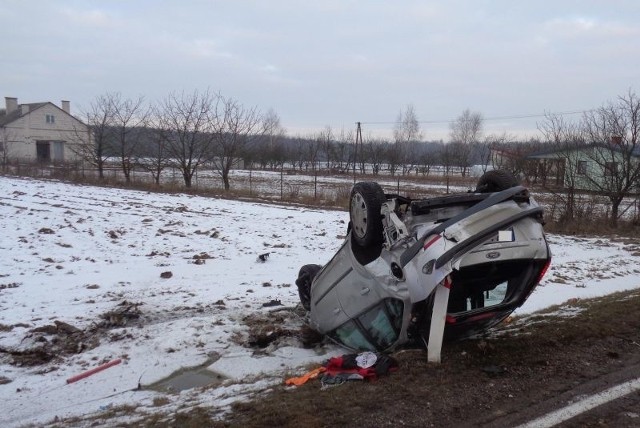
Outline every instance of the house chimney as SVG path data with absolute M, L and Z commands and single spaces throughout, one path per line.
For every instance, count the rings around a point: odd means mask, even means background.
M 615 135 L 617 136 L 611 136 L 610 140 L 611 144 L 611 145 L 615 145 L 620 146 L 622 143 L 622 136 L 621 136 Z
M 6 107 L 6 113 L 7 115 L 18 109 L 18 107 L 17 98 L 11 97 L 5 97 Z
M 70 101 L 62 100 L 61 103 L 62 110 L 66 112 L 68 114 L 70 114 Z
M 19 107 L 21 107 L 21 111 L 22 115 L 26 115 L 30 110 L 30 106 L 27 104 L 23 104 Z

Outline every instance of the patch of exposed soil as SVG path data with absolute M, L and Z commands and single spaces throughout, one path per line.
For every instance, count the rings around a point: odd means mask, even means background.
M 101 315 L 101 321 L 93 329 L 108 329 L 116 327 L 123 327 L 129 324 L 134 320 L 139 319 L 142 314 L 141 310 L 139 308 L 143 303 L 132 303 L 125 300 L 119 304 L 116 308 Z
M 86 350 L 95 348 L 99 343 L 99 338 L 95 335 L 81 330 L 65 322 L 55 320 L 53 324 L 45 325 L 34 328 L 28 331 L 24 338 L 20 347 L 13 349 L 0 348 L 0 353 L 5 354 L 11 357 L 10 363 L 17 366 L 34 366 L 46 364 L 67 355 L 80 353 Z
M 282 308 L 261 313 L 254 313 L 243 318 L 242 321 L 248 328 L 248 332 L 246 336 L 239 336 L 235 339 L 237 343 L 250 347 L 258 349 L 263 349 L 271 345 L 277 347 L 284 343 L 290 338 L 298 339 L 306 347 L 313 346 L 323 339 L 321 335 L 313 334 L 304 322 L 305 312 L 299 307 L 293 308 L 287 307 Z M 270 301 L 263 306 L 267 307 L 280 305 L 270 305 Z
M 67 355 L 78 354 L 96 347 L 100 344 L 100 340 L 107 337 L 111 340 L 118 340 L 118 338 L 105 334 L 108 330 L 129 325 L 141 316 L 140 303 L 131 303 L 123 300 L 116 308 L 101 315 L 100 320 L 85 329 L 81 329 L 60 320 L 54 320 L 52 324 L 43 325 L 28 330 L 19 346 L 14 348 L 0 348 L 0 355 L 10 356 L 10 364 L 17 366 L 36 366 L 59 361 Z

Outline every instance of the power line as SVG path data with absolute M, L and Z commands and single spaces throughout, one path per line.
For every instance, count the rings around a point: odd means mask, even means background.
M 588 110 L 578 110 L 561 112 L 549 113 L 527 114 L 523 114 L 507 116 L 501 116 L 482 118 L 482 121 L 513 120 L 540 117 L 546 117 L 547 115 L 556 116 L 561 116 L 586 113 L 592 111 L 592 109 Z M 448 124 L 456 122 L 456 118 L 451 120 L 442 120 L 420 121 L 417 123 L 424 124 Z M 397 123 L 397 121 L 389 122 L 390 121 L 380 122 L 371 122 L 361 121 L 361 125 L 392 125 Z

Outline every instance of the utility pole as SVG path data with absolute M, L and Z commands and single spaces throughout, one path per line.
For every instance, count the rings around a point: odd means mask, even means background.
M 362 139 L 361 122 L 356 122 L 357 127 L 356 131 L 356 135 L 354 151 L 354 158 L 353 173 L 354 185 L 356 182 L 356 177 L 357 157 L 357 153 L 358 143 L 359 141 L 362 149 Z

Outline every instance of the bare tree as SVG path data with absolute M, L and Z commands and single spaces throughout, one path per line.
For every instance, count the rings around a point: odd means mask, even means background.
M 640 183 L 640 156 L 637 152 L 640 142 L 640 100 L 636 94 L 630 90 L 626 95 L 618 97 L 617 101 L 585 113 L 583 117 L 583 125 L 586 139 L 593 146 L 589 152 L 589 161 L 594 162 L 601 173 L 596 176 L 592 174 L 585 174 L 590 186 L 602 193 L 608 198 L 611 204 L 611 226 L 616 227 L 621 214 L 620 207 L 622 203 Z
M 238 165 L 251 140 L 260 130 L 261 116 L 255 107 L 247 108 L 243 106 L 235 100 L 230 98 L 221 98 L 221 108 L 218 116 L 221 120 L 217 121 L 218 129 L 214 130 L 215 142 L 213 164 L 222 179 L 225 190 L 230 190 L 230 172 L 233 167 Z
M 333 132 L 331 127 L 327 125 L 324 130 L 320 132 L 317 136 L 317 140 L 319 143 L 321 148 L 325 155 L 326 159 L 326 167 L 329 171 L 333 166 L 334 147 L 333 149 L 334 141 L 334 137 Z
M 640 132 L 640 99 L 630 90 L 626 95 L 620 96 L 617 100 L 597 109 L 586 112 L 579 123 L 568 123 L 561 117 L 548 115 L 545 122 L 539 127 L 556 146 L 554 152 L 543 161 L 557 162 L 557 175 L 563 180 L 565 195 L 565 219 L 570 220 L 576 216 L 576 193 L 586 190 L 594 191 L 607 197 L 611 205 L 610 221 L 611 227 L 617 227 L 618 221 L 623 212 L 621 205 L 626 197 L 636 191 L 640 178 L 640 157 L 637 152 Z
M 569 222 L 575 218 L 577 205 L 578 181 L 578 166 L 582 156 L 579 149 L 584 147 L 583 133 L 578 124 L 568 122 L 560 115 L 547 114 L 544 122 L 537 126 L 554 148 L 552 154 L 541 161 L 548 173 L 556 175 L 556 183 L 564 185 L 561 189 L 548 185 L 544 186 L 561 200 L 564 209 L 560 216 L 560 222 Z
M 157 119 L 163 146 L 168 152 L 175 167 L 180 170 L 187 188 L 192 187 L 193 176 L 199 167 L 212 158 L 212 154 L 216 132 L 220 132 L 219 127 L 218 107 L 220 96 L 209 91 L 201 92 L 195 91 L 190 94 L 183 93 L 179 94 L 172 93 L 159 104 Z
M 5 173 L 10 160 L 11 152 L 11 148 L 10 141 L 15 140 L 15 134 L 9 129 L 2 127 L 0 130 L 0 161 L 2 164 L 2 169 Z
M 527 142 L 516 142 L 516 144 L 523 149 L 521 151 L 523 159 L 521 173 L 529 182 L 537 184 L 540 182 L 546 183 L 548 178 L 548 172 L 544 168 L 540 168 L 536 162 L 531 161 L 530 156 L 549 151 L 549 142 L 543 141 L 536 137 L 532 137 Z M 516 141 L 512 136 L 511 141 Z
M 491 155 L 491 151 L 497 141 L 501 141 L 501 139 L 506 138 L 506 134 L 504 134 L 504 137 L 495 135 L 492 134 L 486 137 L 483 141 L 479 143 L 478 156 L 483 173 L 487 171 L 488 168 L 491 163 L 492 156 Z
M 286 134 L 286 130 L 281 125 L 279 117 L 274 109 L 269 109 L 262 118 L 260 136 L 256 141 L 255 148 L 255 154 L 260 165 L 264 169 L 268 166 L 275 168 L 282 165 L 284 161 L 285 149 L 284 151 L 283 140 Z
M 74 144 L 72 149 L 85 161 L 97 168 L 100 179 L 104 179 L 104 168 L 108 158 L 114 155 L 115 148 L 114 121 L 115 111 L 113 102 L 115 95 L 113 92 L 97 96 L 90 104 L 89 109 L 81 113 L 84 117 L 89 132 L 87 133 L 84 128 L 74 128 L 72 139 L 76 140 L 78 144 Z
M 409 104 L 404 112 L 401 110 L 396 120 L 393 131 L 394 141 L 394 148 L 397 153 L 395 157 L 402 166 L 402 174 L 404 175 L 412 169 L 416 162 L 415 143 L 422 139 L 422 135 L 421 130 L 413 105 Z
M 387 163 L 387 169 L 392 177 L 394 176 L 399 169 L 402 163 L 401 160 L 403 155 L 402 148 L 396 142 L 385 147 L 385 156 Z
M 367 138 L 362 148 L 362 162 L 366 162 L 370 165 L 373 175 L 379 175 L 385 160 L 386 149 L 388 142 L 381 139 Z M 364 174 L 365 171 L 364 164 L 361 169 Z
M 449 158 L 449 165 L 451 170 L 457 168 L 461 173 L 464 178 L 466 175 L 466 171 L 469 167 L 469 163 L 467 160 L 470 156 L 471 152 L 471 148 L 463 143 L 458 141 L 453 141 L 446 144 Z
M 353 131 L 345 131 L 344 127 L 336 137 L 336 140 L 333 145 L 334 163 L 333 167 L 342 173 L 350 170 L 353 162 L 355 137 Z
M 117 152 L 122 170 L 128 184 L 131 180 L 131 172 L 136 164 L 135 158 L 142 134 L 146 131 L 146 126 L 149 119 L 150 111 L 148 107 L 144 104 L 144 99 L 141 95 L 136 99 L 123 99 L 120 93 L 114 93 L 111 99 L 113 107 L 113 126 L 115 129 Z
M 438 164 L 439 159 L 437 151 L 440 147 L 434 150 L 433 144 L 428 146 L 425 146 L 419 155 L 418 159 L 419 167 L 419 171 L 423 176 L 427 177 L 430 175 L 432 168 Z
M 521 172 L 519 162 L 520 153 L 515 148 L 513 142 L 516 138 L 506 133 L 498 135 L 494 134 L 487 136 L 482 144 L 485 150 L 483 153 L 487 160 L 487 164 L 489 164 L 495 169 L 505 170 L 510 172 L 514 175 L 517 175 Z
M 139 147 L 138 155 L 135 162 L 136 166 L 148 172 L 152 175 L 155 184 L 159 186 L 161 173 L 173 163 L 167 146 L 167 142 L 163 137 L 163 131 L 159 124 L 157 108 L 152 108 L 149 117 L 148 129 L 144 133 L 145 139 Z
M 454 145 L 453 155 L 455 163 L 461 168 L 463 177 L 465 177 L 468 169 L 471 165 L 471 154 L 474 147 L 480 139 L 482 132 L 483 122 L 482 115 L 478 112 L 473 112 L 469 109 L 465 109 L 461 115 L 454 121 L 450 125 L 450 135 L 451 141 Z
M 306 148 L 304 156 L 305 158 L 306 169 L 310 164 L 314 174 L 317 170 L 320 162 L 320 154 L 322 146 L 322 140 L 320 135 L 318 135 L 309 137 L 309 143 Z
M 445 178 L 446 184 L 446 193 L 449 194 L 450 184 L 450 177 L 455 161 L 455 153 L 454 149 L 451 144 L 442 144 L 439 153 L 440 164 L 444 167 Z
M 298 135 L 292 139 L 292 144 L 291 148 L 289 152 L 290 160 L 294 168 L 302 171 L 305 165 L 305 150 L 307 142 L 304 138 Z

